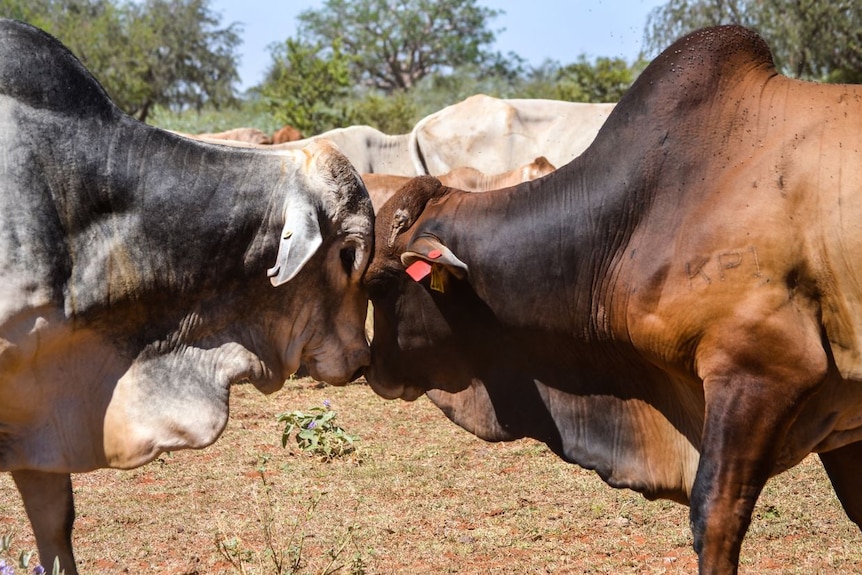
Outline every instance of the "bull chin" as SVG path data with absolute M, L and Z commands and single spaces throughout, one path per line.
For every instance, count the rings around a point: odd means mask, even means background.
M 304 359 L 302 363 L 308 373 L 314 380 L 324 382 L 330 385 L 341 386 L 348 384 L 355 378 L 355 372 L 350 372 L 343 370 L 333 371 L 321 366 L 320 362 L 313 359 Z
M 379 396 L 385 399 L 390 400 L 400 399 L 406 401 L 414 401 L 425 394 L 425 390 L 417 387 L 403 384 L 389 385 L 382 385 L 378 382 L 382 379 L 377 377 L 373 368 L 370 368 L 366 374 L 366 380 L 374 392 Z

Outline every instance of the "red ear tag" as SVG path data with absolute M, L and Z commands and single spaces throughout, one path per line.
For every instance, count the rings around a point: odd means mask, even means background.
M 427 257 L 431 259 L 436 259 L 441 258 L 442 254 L 441 250 L 437 249 L 435 249 L 428 252 Z
M 431 273 L 432 266 L 423 260 L 418 260 L 405 269 L 407 273 L 414 281 L 418 282 L 427 276 Z

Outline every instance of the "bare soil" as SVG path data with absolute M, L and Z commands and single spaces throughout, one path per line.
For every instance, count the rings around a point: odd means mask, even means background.
M 503 444 L 487 444 L 453 425 L 425 398 L 413 403 L 383 401 L 363 385 L 334 388 L 305 379 L 288 381 L 283 390 L 267 398 L 246 385 L 233 390 L 230 424 L 218 442 L 205 450 L 174 452 L 133 471 L 102 470 L 73 477 L 78 517 L 73 535 L 78 562 L 83 573 L 227 574 L 231 573 L 460 574 L 662 574 L 697 573 L 686 507 L 666 501 L 648 502 L 636 493 L 608 488 L 595 474 L 562 462 L 536 441 L 526 440 Z M 815 455 L 769 483 L 761 498 L 740 559 L 742 574 L 862 574 L 862 535 L 844 514 Z M 279 412 L 321 406 L 326 399 L 338 414 L 336 423 L 360 439 L 358 452 L 327 463 L 300 451 L 295 445 L 281 446 L 282 426 L 274 420 Z M 8 473 L 0 476 L 0 535 L 12 533 L 14 551 L 36 549 L 20 500 Z M 279 569 L 272 560 L 273 553 L 287 556 Z M 233 562 L 218 550 L 226 545 Z

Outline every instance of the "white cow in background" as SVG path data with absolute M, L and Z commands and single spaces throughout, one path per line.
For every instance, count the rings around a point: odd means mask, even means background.
M 264 148 L 272 150 L 297 150 L 302 149 L 317 141 L 324 140 L 334 143 L 360 173 L 381 173 L 405 176 L 417 176 L 409 147 L 411 134 L 389 135 L 368 125 L 356 125 L 342 128 L 336 128 L 308 138 L 271 145 L 256 144 L 242 141 L 217 139 L 206 136 L 197 136 L 186 134 L 179 134 L 184 136 L 202 140 L 212 143 L 238 147 Z
M 545 156 L 555 167 L 567 164 L 589 146 L 615 105 L 608 103 L 579 103 L 542 99 L 501 99 L 478 94 L 443 109 L 420 120 L 410 134 L 410 150 L 416 174 L 441 175 L 459 167 L 471 167 L 487 174 L 498 174 L 527 163 L 539 156 Z
M 499 174 L 516 169 L 543 155 L 554 166 L 565 165 L 581 153 L 592 141 L 615 105 L 604 103 L 580 103 L 543 99 L 501 99 L 478 94 L 426 116 L 408 134 L 390 135 L 365 124 L 333 129 L 305 139 L 265 147 L 280 150 L 303 148 L 313 141 L 324 139 L 334 143 L 360 173 L 386 174 L 399 176 L 444 175 L 457 168 L 473 168 L 484 174 Z M 258 147 L 248 143 L 193 136 L 210 142 L 243 147 Z

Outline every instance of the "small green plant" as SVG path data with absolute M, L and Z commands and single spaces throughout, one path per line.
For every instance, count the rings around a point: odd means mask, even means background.
M 355 443 L 359 438 L 348 434 L 345 430 L 335 423 L 336 412 L 331 409 L 328 401 L 324 401 L 323 407 L 315 407 L 305 411 L 295 411 L 282 413 L 277 416 L 278 421 L 285 424 L 282 436 L 282 444 L 284 448 L 295 431 L 295 441 L 301 450 L 321 457 L 327 461 L 351 453 L 355 450 Z
M 774 519 L 779 519 L 781 516 L 779 509 L 773 505 L 766 505 L 758 516 L 762 517 L 762 518 L 771 520 Z
M 12 538 L 12 534 L 3 534 L 0 538 L 0 575 L 15 575 L 15 567 L 7 561 L 7 558 L 11 558 L 13 554 Z M 30 562 L 34 553 L 31 551 L 25 551 L 21 550 L 18 555 L 17 566 L 26 573 L 30 566 Z M 47 572 L 42 566 L 37 563 L 29 572 L 35 575 L 43 575 Z M 52 571 L 52 575 L 62 575 L 59 565 L 59 561 L 55 559 Z

